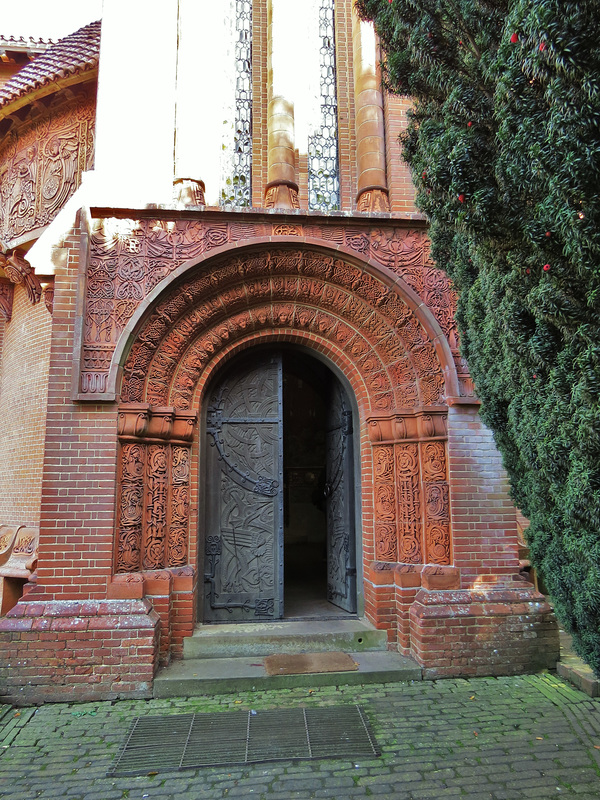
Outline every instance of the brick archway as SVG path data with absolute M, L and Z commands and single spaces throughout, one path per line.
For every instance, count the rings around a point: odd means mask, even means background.
M 214 356 L 251 332 L 258 338 L 275 329 L 281 337 L 297 333 L 329 342 L 355 367 L 368 389 L 368 404 L 371 412 L 443 404 L 446 395 L 455 393 L 456 369 L 448 346 L 443 346 L 441 331 L 427 310 L 419 306 L 421 320 L 413 310 L 414 297 L 403 296 L 400 286 L 356 264 L 317 249 L 292 247 L 230 255 L 204 264 L 200 275 L 189 269 L 183 279 L 169 286 L 139 324 L 123 368 L 121 401 L 189 409 L 195 389 Z M 431 329 L 437 329 L 434 343 L 421 318 L 428 317 Z M 452 384 L 449 393 L 445 389 L 446 379 Z
M 430 337 L 437 324 L 430 320 L 429 331 L 415 312 L 413 297 L 404 297 L 398 284 L 351 260 L 321 249 L 291 245 L 275 249 L 257 248 L 224 254 L 197 268 L 192 267 L 171 283 L 136 325 L 132 343 L 123 363 L 119 418 L 120 443 L 115 573 L 179 568 L 197 562 L 197 519 L 191 509 L 198 509 L 198 411 L 202 408 L 204 389 L 226 360 L 259 343 L 296 343 L 317 353 L 344 376 L 356 399 L 360 430 L 360 460 L 362 503 L 362 553 L 365 572 L 374 564 L 449 565 L 452 561 L 446 439 L 446 380 L 456 386 L 456 375 L 449 347 Z M 376 599 L 365 586 L 365 611 L 374 620 L 382 614 Z M 430 312 L 420 307 L 420 317 Z

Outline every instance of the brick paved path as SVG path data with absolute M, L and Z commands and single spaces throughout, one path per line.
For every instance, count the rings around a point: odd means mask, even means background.
M 76 705 L 47 705 L 35 710 L 0 707 L 0 798 L 8 800 L 122 800 L 213 800 L 225 798 L 276 800 L 319 798 L 393 798 L 397 800 L 419 800 L 429 798 L 472 800 L 519 800 L 523 798 L 575 798 L 593 800 L 600 798 L 600 699 L 591 699 L 552 675 L 512 678 L 455 680 L 379 686 L 301 689 L 189 699 L 138 701 Z M 360 703 L 366 709 L 383 753 L 382 758 L 356 761 L 334 760 L 274 763 L 232 768 L 209 768 L 139 777 L 105 777 L 133 717 L 140 715 L 339 704 Z

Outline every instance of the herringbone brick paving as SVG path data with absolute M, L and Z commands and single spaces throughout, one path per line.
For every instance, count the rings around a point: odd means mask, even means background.
M 424 682 L 378 686 L 300 689 L 183 699 L 46 705 L 37 709 L 0 707 L 0 798 L 7 800 L 123 800 L 209 800 L 243 798 L 282 800 L 317 798 L 393 798 L 397 800 L 425 800 L 431 798 L 470 800 L 519 800 L 523 798 L 575 798 L 593 800 L 600 798 L 600 699 L 588 697 L 552 674 L 534 676 Z M 133 717 L 140 715 L 324 705 L 359 702 L 366 710 L 383 753 L 381 758 L 354 761 L 332 760 L 259 764 L 251 767 L 211 768 L 136 777 L 109 778 L 105 777 Z

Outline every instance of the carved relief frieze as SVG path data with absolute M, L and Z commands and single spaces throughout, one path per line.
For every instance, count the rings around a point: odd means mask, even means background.
M 128 572 L 181 566 L 187 563 L 189 527 L 190 449 L 197 419 L 196 412 L 179 412 L 171 407 L 154 407 L 147 403 L 120 405 L 118 415 L 118 432 L 120 444 L 115 567 L 116 572 Z
M 459 353 L 453 314 L 456 299 L 447 278 L 430 263 L 426 231 L 399 227 L 346 226 L 344 222 L 276 223 L 265 221 L 228 223 L 223 216 L 212 220 L 102 219 L 94 221 L 87 281 L 80 392 L 90 396 L 105 391 L 109 359 L 123 330 L 142 300 L 179 265 L 225 244 L 257 237 L 305 235 L 348 247 L 363 258 L 375 260 L 402 277 L 427 302 L 449 339 L 465 392 L 471 392 Z M 400 360 L 408 345 L 420 362 L 415 367 L 423 379 L 420 398 L 415 396 L 414 385 L 396 383 L 392 404 L 439 403 L 444 391 L 443 374 L 435 366 L 437 359 L 425 332 L 401 297 L 373 275 L 342 258 L 290 248 L 248 254 L 245 258 L 231 257 L 188 282 L 174 294 L 170 308 L 162 307 L 163 320 L 172 324 L 185 306 L 195 305 L 199 315 L 210 301 L 214 313 L 231 314 L 263 298 L 267 290 L 274 299 L 303 300 L 351 320 L 381 349 L 387 349 L 386 361 Z M 389 398 L 381 396 L 379 406 L 385 408 Z M 391 335 L 397 328 L 401 336 Z M 195 301 L 203 298 L 202 307 Z
M 430 563 L 444 565 L 450 564 L 452 559 L 448 479 L 447 474 L 447 415 L 445 409 L 436 411 L 372 416 L 367 419 L 367 431 L 373 447 L 375 521 L 375 558 L 380 561 L 396 561 L 406 564 Z
M 425 516 L 427 561 L 431 563 L 446 565 L 451 563 L 450 512 L 449 503 L 449 486 L 447 478 L 447 458 L 445 441 L 429 441 L 420 443 L 423 471 L 423 483 L 425 494 Z
M 291 250 L 254 256 L 250 259 L 235 257 L 212 271 L 210 282 L 203 276 L 190 278 L 157 306 L 143 327 L 124 367 L 122 400 L 187 408 L 202 370 L 215 353 L 249 331 L 267 327 L 310 330 L 340 346 L 359 367 L 370 390 L 373 407 L 383 410 L 397 406 L 432 405 L 443 401 L 444 377 L 434 349 L 421 326 L 403 302 L 374 304 L 352 289 L 361 274 L 356 268 L 320 254 Z M 324 263 L 322 271 L 341 282 L 345 279 L 350 285 L 336 285 L 317 277 L 303 275 L 307 261 L 315 272 L 320 257 Z M 387 296 L 388 289 L 382 284 L 370 294 L 369 285 L 378 283 L 370 274 L 365 281 L 367 294 Z M 285 297 L 285 288 L 291 294 L 288 302 L 279 301 L 274 295 Z M 387 369 L 394 369 L 393 379 Z
M 49 224 L 79 185 L 82 173 L 93 166 L 95 112 L 92 90 L 81 89 L 78 94 L 58 107 L 52 107 L 34 119 L 14 128 L 4 139 L 0 148 L 0 238 L 9 243 L 31 230 Z

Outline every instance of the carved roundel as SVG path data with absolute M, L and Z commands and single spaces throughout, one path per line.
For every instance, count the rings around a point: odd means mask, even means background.
M 199 271 L 170 289 L 142 325 L 125 362 L 121 399 L 125 402 L 147 402 L 153 405 L 188 409 L 203 373 L 218 354 L 254 332 L 258 339 L 268 333 L 284 338 L 295 333 L 343 353 L 359 372 L 367 388 L 371 409 L 385 410 L 443 403 L 444 377 L 435 350 L 422 326 L 398 293 L 372 275 L 347 261 L 314 251 L 291 248 L 233 257 Z

